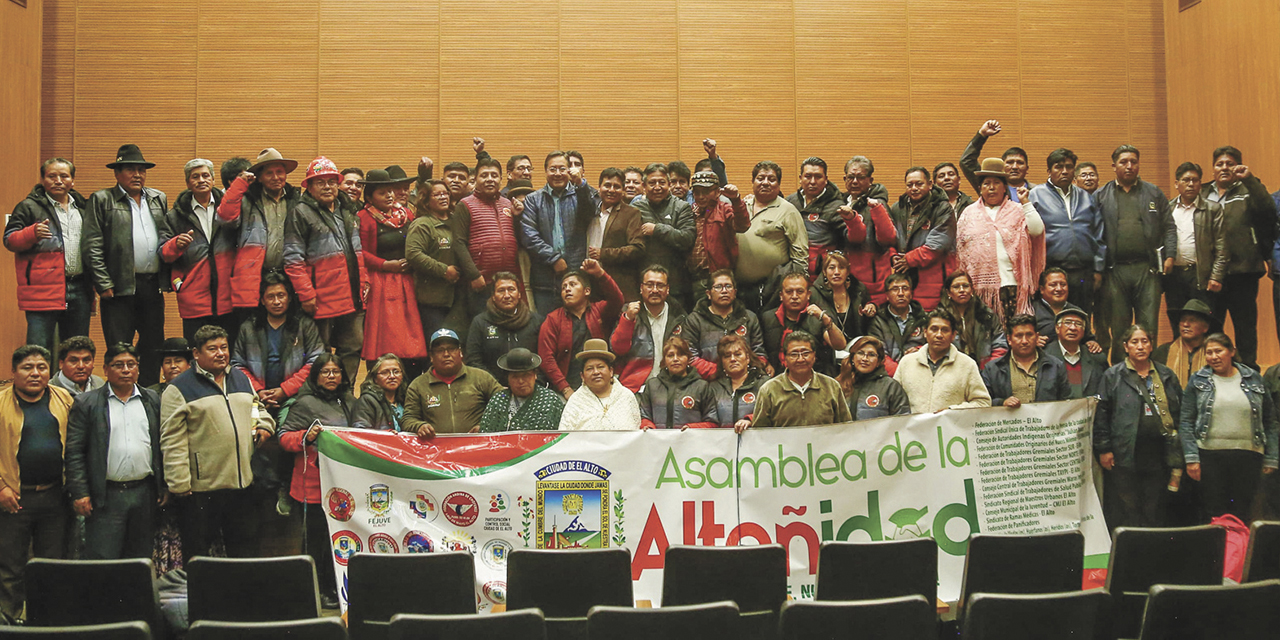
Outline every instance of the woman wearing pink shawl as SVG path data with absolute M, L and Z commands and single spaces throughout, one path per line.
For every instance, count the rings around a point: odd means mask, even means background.
M 1030 300 L 1037 287 L 1039 273 L 1045 268 L 1044 224 L 1026 192 L 1026 187 L 1018 187 L 1019 204 L 1008 198 L 1008 185 L 1003 162 L 1000 158 L 987 158 L 976 175 L 982 180 L 979 200 L 964 209 L 958 220 L 956 246 L 958 267 L 971 275 L 974 294 L 1006 320 L 1016 314 L 1033 313 Z

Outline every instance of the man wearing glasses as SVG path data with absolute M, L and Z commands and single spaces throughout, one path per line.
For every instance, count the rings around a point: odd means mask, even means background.
M 156 504 L 165 505 L 170 497 L 164 485 L 160 438 L 160 398 L 156 392 L 138 386 L 139 362 L 135 347 L 123 343 L 109 346 L 106 352 L 106 386 L 80 395 L 72 407 L 67 426 L 66 465 L 67 488 L 76 514 L 85 517 L 85 559 L 150 558 L 152 554 Z
M 491 374 L 484 370 L 464 365 L 464 358 L 458 334 L 449 329 L 440 329 L 431 336 L 430 345 L 431 368 L 412 382 L 407 391 L 402 430 L 416 433 L 421 438 L 431 438 L 440 433 L 448 434 L 478 432 L 480 420 L 490 399 L 504 389 Z
M 844 221 L 848 246 L 846 253 L 851 274 L 866 286 L 873 302 L 878 306 L 883 305 L 886 297 L 883 283 L 893 269 L 891 249 L 897 245 L 897 230 L 886 205 L 889 195 L 887 189 L 881 184 L 874 182 L 874 165 L 868 157 L 853 156 L 846 164 L 844 178 L 847 191 L 843 205 L 838 210 Z
M 737 290 L 733 270 L 725 268 L 713 272 L 709 279 L 711 284 L 704 299 L 699 300 L 693 312 L 686 316 L 682 335 L 689 344 L 693 357 L 690 364 L 706 379 L 711 380 L 718 371 L 718 344 L 723 337 L 730 334 L 736 334 L 744 338 L 757 358 L 765 362 L 765 373 L 772 376 L 775 368 L 768 363 L 760 324 L 757 316 L 737 299 Z
M 1056 315 L 1056 338 L 1045 345 L 1044 354 L 1064 361 L 1070 390 L 1070 398 L 1079 398 L 1098 395 L 1102 376 L 1108 366 L 1100 348 L 1095 353 L 1084 344 L 1088 331 L 1088 315 L 1078 307 L 1068 305 Z
M 815 338 L 816 366 L 818 371 L 831 375 L 838 371 L 835 361 L 834 350 L 843 350 L 846 346 L 846 339 L 832 317 L 815 304 L 811 303 L 809 281 L 806 275 L 793 272 L 782 279 L 780 295 L 781 305 L 776 309 L 763 315 L 761 322 L 764 335 L 765 347 L 770 363 L 785 368 L 789 366 L 783 356 L 786 338 L 791 332 L 802 331 Z
M 590 188 L 581 183 L 581 168 L 571 168 L 568 154 L 563 151 L 551 151 L 543 162 L 548 183 L 541 189 L 525 196 L 518 232 L 521 246 L 528 251 L 531 263 L 530 274 L 536 311 L 544 317 L 559 306 L 559 284 L 563 275 L 571 268 L 581 264 L 587 257 L 587 234 L 583 232 L 586 220 L 595 211 L 579 211 L 578 188 Z
M 625 359 L 618 376 L 623 386 L 638 393 L 648 380 L 660 374 L 661 349 L 667 338 L 680 333 L 686 314 L 680 302 L 669 297 L 669 273 L 662 266 L 652 265 L 642 273 L 641 298 L 643 302 L 632 302 L 627 305 L 611 338 L 611 350 Z
M 783 347 L 786 371 L 769 380 L 761 387 L 752 419 L 752 427 L 774 427 L 828 425 L 852 421 L 852 416 L 839 384 L 835 379 L 814 370 L 817 355 L 815 337 L 804 331 L 793 331 L 787 335 Z

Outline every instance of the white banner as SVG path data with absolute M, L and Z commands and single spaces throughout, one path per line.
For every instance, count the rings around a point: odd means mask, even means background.
M 527 432 L 492 435 L 440 436 L 426 442 L 408 434 L 346 429 L 329 430 L 320 439 L 322 487 L 343 606 L 346 602 L 345 562 L 354 552 L 405 553 L 463 550 L 476 556 L 477 594 L 482 612 L 505 601 L 505 562 L 511 549 L 624 547 L 631 551 L 635 598 L 660 602 L 663 553 L 669 545 L 783 544 L 790 554 L 790 594 L 801 599 L 813 598 L 818 547 L 825 540 L 861 541 L 931 536 L 939 545 L 939 598 L 953 602 L 958 596 L 968 538 L 973 533 L 1022 534 L 1082 529 L 1086 542 L 1086 585 L 1103 581 L 1110 541 L 1092 479 L 1091 427 L 1094 403 L 1092 399 L 897 417 L 823 427 L 748 430 L 740 437 L 728 429 L 630 432 Z

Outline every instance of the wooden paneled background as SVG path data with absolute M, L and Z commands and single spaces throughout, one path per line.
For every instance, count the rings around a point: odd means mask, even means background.
M 273 146 L 303 163 L 322 152 L 341 166 L 414 165 L 421 154 L 443 162 L 472 159 L 470 138 L 481 135 L 496 158 L 523 152 L 537 158 L 556 148 L 581 150 L 593 175 L 604 167 L 702 157 L 701 139 L 716 138 L 732 180 L 747 189 L 751 165 L 767 158 L 783 165 L 786 191 L 795 190 L 799 160 L 814 154 L 826 158 L 837 177 L 846 158 L 861 153 L 876 161 L 878 178 L 897 196 L 906 167 L 956 159 L 981 121 L 1000 118 L 1005 132 L 989 144 L 992 156 L 1015 144 L 1031 152 L 1032 180 L 1043 180 L 1047 152 L 1064 145 L 1107 169 L 1110 150 L 1125 142 L 1141 147 L 1147 179 L 1167 188 L 1172 183 L 1166 98 L 1165 3 L 1177 0 L 792 0 L 733 2 L 534 0 L 515 4 L 490 0 L 388 0 L 382 3 L 282 0 L 271 3 L 140 0 L 125 5 L 104 0 L 45 0 L 40 155 L 67 155 L 79 164 L 78 187 L 87 193 L 113 182 L 105 164 L 124 141 L 138 143 L 156 166 L 148 183 L 175 196 L 182 189 L 181 164 L 195 156 L 220 161 Z M 176 309 L 171 309 L 171 332 L 178 328 Z

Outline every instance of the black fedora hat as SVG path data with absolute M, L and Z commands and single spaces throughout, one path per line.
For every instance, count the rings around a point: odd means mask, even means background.
M 153 163 L 145 160 L 138 146 L 134 144 L 126 144 L 119 147 L 115 161 L 107 164 L 106 168 L 116 169 L 129 165 L 141 165 L 147 168 L 157 166 Z
M 403 168 L 398 165 L 387 166 L 385 170 L 389 177 L 390 184 L 398 184 L 415 181 L 416 177 L 408 176 Z
M 397 184 L 401 181 L 393 180 L 388 171 L 381 169 L 373 169 L 368 172 L 363 179 L 359 180 L 358 184 L 369 186 L 381 186 Z
M 1189 314 L 1195 315 L 1204 319 L 1208 324 L 1210 333 L 1217 332 L 1222 330 L 1222 324 L 1213 314 L 1212 310 L 1207 303 L 1198 299 L 1192 298 L 1185 303 L 1182 308 L 1173 310 L 1170 314 L 1175 318 L 1180 319 L 1182 315 Z M 1175 335 L 1177 328 L 1175 325 Z
M 525 348 L 521 347 L 510 350 L 507 354 L 498 357 L 497 363 L 498 367 L 509 372 L 522 372 L 535 370 L 540 366 L 542 361 L 540 356 Z

